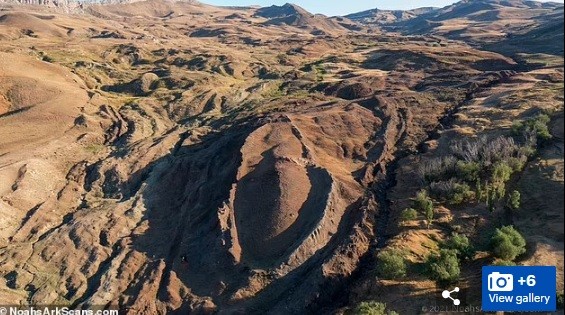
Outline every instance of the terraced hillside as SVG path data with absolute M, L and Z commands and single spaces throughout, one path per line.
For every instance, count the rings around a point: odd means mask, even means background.
M 478 252 L 463 263 L 459 283 L 464 303 L 478 303 L 479 267 L 497 261 L 489 248 L 489 236 L 501 225 L 514 225 L 525 236 L 528 250 L 514 261 L 521 264 L 556 264 L 563 279 L 563 226 L 551 223 L 563 218 L 563 156 L 563 58 L 562 43 L 543 43 L 552 49 L 533 51 L 511 37 L 495 48 L 480 35 L 454 36 L 426 29 L 419 34 L 400 34 L 362 20 L 314 15 L 295 5 L 267 7 L 215 7 L 193 1 L 179 2 L 152 0 L 125 4 L 86 5 L 71 15 L 57 8 L 7 3 L 0 7 L 0 303 L 119 307 L 131 314 L 174 313 L 343 313 L 366 299 L 382 301 L 401 314 L 410 314 L 435 301 L 443 286 L 430 279 L 422 266 L 454 232 L 467 236 Z M 467 141 L 481 148 L 499 141 L 516 150 L 505 156 L 485 159 L 473 182 L 441 171 L 431 181 L 426 166 L 456 155 Z M 513 158 L 519 163 L 504 182 L 507 192 L 487 206 L 479 195 L 483 181 L 491 181 L 491 165 Z M 378 275 L 380 253 L 392 250 L 401 251 L 408 264 L 407 276 L 391 279 Z M 533 8 L 513 1 L 512 9 L 540 25 L 564 16 L 562 8 Z M 406 221 L 403 215 L 424 188 L 433 200 L 433 220 L 420 213 Z M 474 191 L 455 204 L 437 191 L 451 181 Z M 550 135 L 533 142 L 529 123 L 541 117 Z M 512 210 L 504 205 L 513 190 L 521 192 L 521 206 Z M 562 26 L 552 30 L 553 38 L 564 38 Z M 540 17 L 541 10 L 554 10 L 550 20 Z M 418 17 L 439 12 L 431 9 L 417 11 Z M 400 24 L 419 20 L 412 14 Z

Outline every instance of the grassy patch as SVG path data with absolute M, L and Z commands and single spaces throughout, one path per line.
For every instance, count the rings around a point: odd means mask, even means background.
M 100 153 L 103 149 L 104 151 L 105 146 L 100 144 L 90 144 L 85 147 L 84 146 L 85 151 L 89 153 L 94 155 Z

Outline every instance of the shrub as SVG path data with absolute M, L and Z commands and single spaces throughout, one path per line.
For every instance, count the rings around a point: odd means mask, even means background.
M 524 146 L 520 148 L 520 156 L 525 157 L 530 157 L 536 154 L 536 149 L 535 145 L 533 146 Z M 525 162 L 524 165 L 525 167 Z
M 478 202 L 479 200 L 479 202 L 483 200 L 484 196 L 483 188 L 481 182 L 478 178 L 475 184 L 475 195 Z
M 466 139 L 461 141 L 454 141 L 450 147 L 452 154 L 459 159 L 468 162 L 478 162 L 484 166 L 488 166 L 500 161 L 506 160 L 512 157 L 517 156 L 520 151 L 520 147 L 516 144 L 512 138 L 502 136 L 490 140 L 486 137 L 481 137 L 477 139 L 470 140 Z
M 501 161 L 505 161 L 512 157 L 516 156 L 520 150 L 520 146 L 518 146 L 512 138 L 508 137 L 502 137 L 502 136 L 491 140 L 487 142 L 481 154 L 481 162 L 486 165 L 491 165 Z
M 373 301 L 365 301 L 367 302 L 362 302 L 353 310 L 353 314 L 358 315 L 396 315 L 399 314 L 393 311 L 387 311 L 386 308 L 386 304 L 384 303 Z
M 527 160 L 527 156 L 532 154 L 524 154 L 526 153 L 522 154 L 520 158 L 513 157 L 509 159 L 508 160 L 507 162 L 514 172 L 518 172 L 523 170 L 526 164 Z
M 460 204 L 464 202 L 473 199 L 476 193 L 471 190 L 470 186 L 465 183 L 459 183 L 456 179 L 452 179 L 448 181 L 434 182 L 430 184 L 430 193 L 437 199 L 446 201 L 451 204 Z
M 558 292 L 560 291 L 556 292 L 556 299 L 557 309 L 562 310 L 564 307 L 564 292 L 562 291 Z
M 380 277 L 387 279 L 397 279 L 406 276 L 406 270 L 407 268 L 406 263 L 402 255 L 399 251 L 391 250 L 386 250 L 381 252 L 377 256 L 377 272 Z
M 469 185 L 465 184 L 458 184 L 460 185 L 456 185 L 454 190 L 453 190 L 451 195 L 449 196 L 447 201 L 451 204 L 455 205 L 458 204 L 472 200 L 475 198 L 475 194 L 471 189 Z
M 452 156 L 448 156 L 446 157 L 442 157 L 430 159 L 425 160 L 420 163 L 418 167 L 418 172 L 420 176 L 425 182 L 429 182 L 436 181 L 452 177 L 455 174 L 456 168 L 457 159 Z
M 426 211 L 429 207 L 431 203 L 433 208 L 433 202 L 429 196 L 428 197 L 428 193 L 426 190 L 422 190 L 417 193 L 415 200 L 414 198 L 414 206 L 416 209 L 426 213 Z
M 288 65 L 289 63 L 288 56 L 285 54 L 281 53 L 276 56 L 276 58 L 279 64 L 284 65 Z
M 458 161 L 457 164 L 457 176 L 461 179 L 467 182 L 471 183 L 475 182 L 479 179 L 479 175 L 481 170 L 481 165 L 477 162 L 470 162 Z
M 505 196 L 506 192 L 506 184 L 502 182 L 494 182 L 492 186 L 492 192 L 491 190 L 493 200 L 499 200 L 503 198 Z
M 521 122 L 517 122 L 513 124 L 512 128 L 513 132 L 517 135 L 527 135 L 528 133 L 532 133 L 540 140 L 548 140 L 552 138 L 548 125 L 550 121 L 550 116 L 543 114 L 539 114 L 538 116 L 531 118 Z
M 475 254 L 475 250 L 471 244 L 467 236 L 461 234 L 455 233 L 441 246 L 447 249 L 455 250 L 457 255 L 459 259 L 465 260 L 473 258 Z
M 504 260 L 508 260 L 512 261 L 518 256 L 526 252 L 526 242 L 522 235 L 512 226 L 504 226 L 499 229 L 496 229 L 495 233 L 492 238 L 491 242 L 493 253 L 496 257 Z
M 54 63 L 55 60 L 53 58 L 46 55 L 45 54 L 42 58 L 42 62 L 43 61 L 50 63 Z
M 431 279 L 444 283 L 447 282 L 453 282 L 457 280 L 460 276 L 460 272 L 459 259 L 457 258 L 457 254 L 455 250 L 445 249 L 441 249 L 439 255 L 432 255 L 428 260 L 428 267 L 430 274 Z
M 504 183 L 508 181 L 513 173 L 513 169 L 508 164 L 501 162 L 499 162 L 494 165 L 492 172 L 492 177 L 493 181 L 500 183 Z
M 486 206 L 490 212 L 493 212 L 494 208 L 494 200 L 492 200 L 492 193 L 491 191 L 493 190 L 490 183 L 487 182 L 485 186 L 484 193 L 484 197 Z
M 515 210 L 520 208 L 521 202 L 521 195 L 519 191 L 515 190 L 513 191 L 512 191 L 508 198 L 507 203 L 508 207 L 511 209 Z
M 425 212 L 427 223 L 428 230 L 433 221 L 434 217 L 434 211 L 433 202 L 430 201 L 426 207 Z
M 418 215 L 418 211 L 412 208 L 408 208 L 403 210 L 400 217 L 401 217 L 401 221 L 409 221 L 416 220 Z

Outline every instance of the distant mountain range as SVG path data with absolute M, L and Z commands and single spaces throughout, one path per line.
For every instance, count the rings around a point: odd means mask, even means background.
M 407 35 L 416 35 L 429 34 L 436 35 L 451 39 L 461 39 L 471 44 L 482 45 L 488 45 L 490 50 L 512 50 L 511 46 L 516 45 L 528 44 L 528 51 L 535 52 L 558 54 L 563 54 L 563 4 L 552 2 L 544 2 L 517 0 L 464 0 L 443 8 L 425 8 L 403 11 L 395 11 L 375 9 L 347 15 L 350 20 L 386 31 L 398 32 Z
M 350 19 L 356 21 L 366 24 L 384 25 L 402 21 L 409 20 L 415 18 L 420 15 L 432 12 L 437 10 L 440 8 L 432 7 L 423 7 L 419 8 L 410 10 L 390 10 L 372 9 L 356 13 L 351 14 L 344 16 Z
M 328 17 L 318 14 L 312 14 L 299 6 L 288 3 L 284 5 L 248 9 L 255 10 L 255 17 L 266 19 L 262 24 L 266 26 L 273 25 L 284 25 L 306 29 L 315 35 L 335 34 L 336 32 L 357 31 L 397 32 L 406 35 L 418 35 L 427 34 L 440 36 L 450 39 L 461 39 L 471 44 L 488 45 L 493 50 L 511 50 L 511 47 L 525 41 L 529 43 L 532 52 L 542 52 L 556 54 L 563 54 L 563 4 L 551 2 L 543 2 L 520 0 L 463 0 L 443 8 L 426 7 L 409 10 L 386 10 L 374 9 L 339 17 Z M 145 1 L 131 0 L 0 0 L 0 4 L 13 4 L 38 5 L 50 7 L 68 12 L 80 12 L 90 6 L 124 4 Z M 155 0 L 162 7 L 168 7 L 173 12 L 175 2 L 194 4 L 201 6 L 212 7 L 193 0 L 177 1 Z
M 33 5 L 44 6 L 62 10 L 66 12 L 74 12 L 83 8 L 89 5 L 104 5 L 125 4 L 138 2 L 142 2 L 145 0 L 0 0 L 0 4 L 10 4 Z M 197 0 L 181 0 L 177 2 L 182 2 L 197 3 Z

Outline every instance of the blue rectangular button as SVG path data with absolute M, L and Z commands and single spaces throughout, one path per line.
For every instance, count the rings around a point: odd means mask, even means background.
M 556 311 L 556 267 L 552 266 L 483 266 L 482 271 L 482 311 Z

